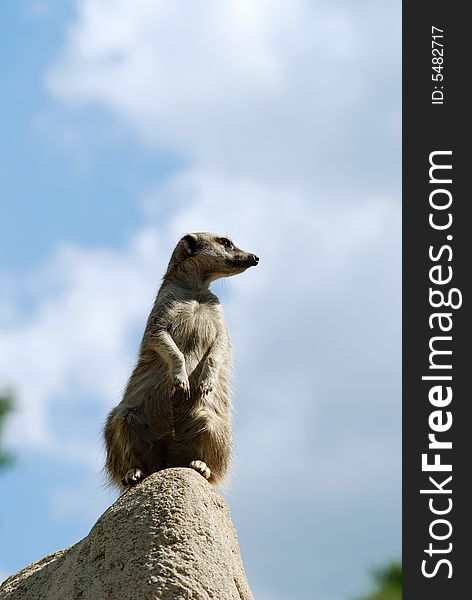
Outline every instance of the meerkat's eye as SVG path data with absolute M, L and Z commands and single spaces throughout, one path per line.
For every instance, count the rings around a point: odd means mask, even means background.
M 231 249 L 233 246 L 232 242 L 229 239 L 225 238 L 220 238 L 219 243 L 228 249 Z

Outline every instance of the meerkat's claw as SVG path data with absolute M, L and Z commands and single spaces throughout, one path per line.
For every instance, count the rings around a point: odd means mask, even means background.
M 211 382 L 202 382 L 199 387 L 199 393 L 201 397 L 205 397 L 209 395 L 213 390 L 213 386 Z
M 133 486 L 143 480 L 146 476 L 143 471 L 137 468 L 129 470 L 121 481 L 123 486 Z
M 205 462 L 199 460 L 195 460 L 190 463 L 189 467 L 195 470 L 201 474 L 204 478 L 208 480 L 209 479 L 211 475 L 211 471 Z
M 180 392 L 182 392 L 183 396 L 187 399 L 191 398 L 190 397 L 190 388 L 188 380 L 184 379 L 180 377 L 176 377 L 173 387 L 173 393 Z

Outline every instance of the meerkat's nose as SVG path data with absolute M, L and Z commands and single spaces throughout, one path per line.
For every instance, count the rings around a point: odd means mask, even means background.
M 251 254 L 250 257 L 255 267 L 259 262 L 259 257 L 254 254 Z

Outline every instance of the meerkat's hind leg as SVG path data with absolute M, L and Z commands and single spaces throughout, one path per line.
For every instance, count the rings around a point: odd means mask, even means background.
M 199 473 L 206 479 L 208 480 L 211 476 L 211 472 L 210 468 L 206 465 L 206 463 L 200 460 L 194 460 L 190 463 L 189 467 L 195 470 Z
M 122 485 L 126 487 L 134 486 L 144 479 L 146 475 L 141 469 L 137 468 L 129 469 L 126 474 L 121 481 Z

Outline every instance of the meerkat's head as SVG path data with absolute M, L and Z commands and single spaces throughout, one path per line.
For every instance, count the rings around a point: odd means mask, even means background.
M 223 277 L 227 277 L 241 273 L 250 267 L 258 264 L 259 259 L 255 254 L 247 252 L 237 247 L 231 240 L 226 237 L 204 232 L 186 234 L 178 243 L 172 255 L 167 272 L 167 276 L 172 275 L 178 276 L 178 272 L 197 277 L 203 281 L 210 282 Z

